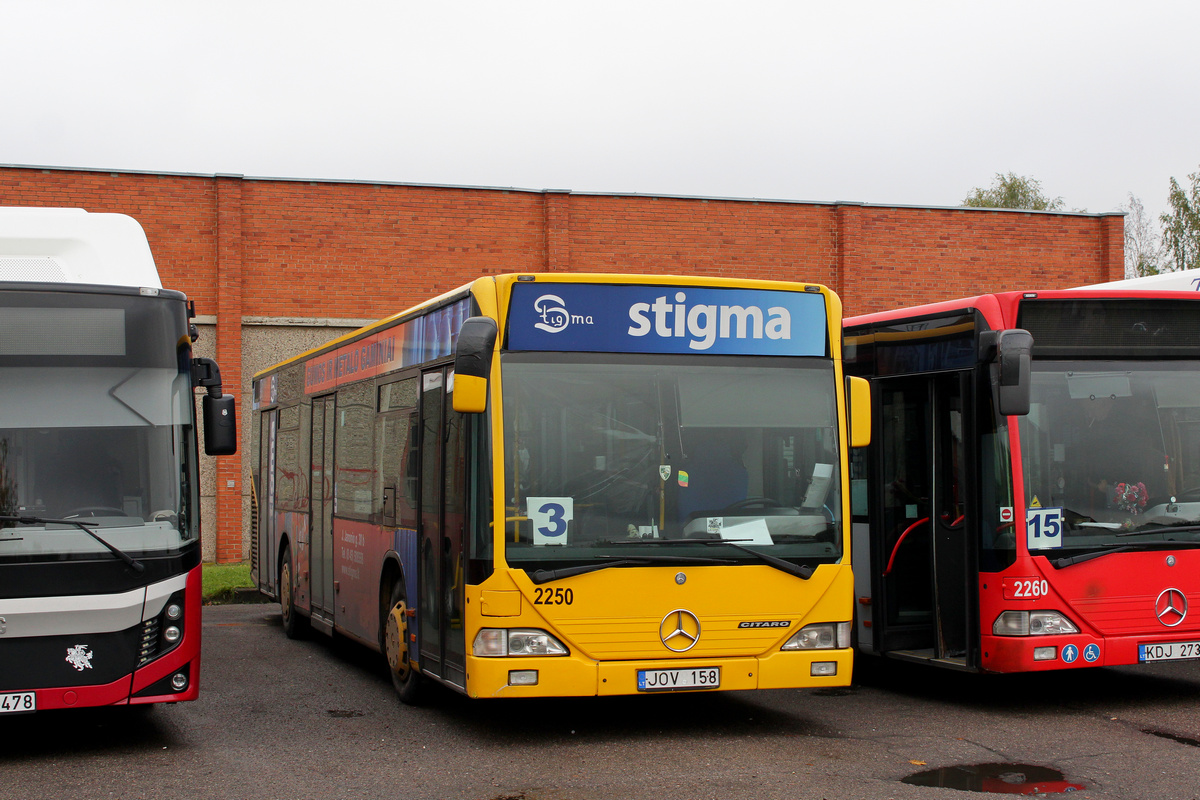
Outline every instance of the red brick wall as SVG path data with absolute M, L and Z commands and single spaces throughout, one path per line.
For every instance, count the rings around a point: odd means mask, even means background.
M 818 281 L 840 290 L 848 315 L 990 291 L 1024 288 L 1055 288 L 1122 277 L 1122 217 L 963 209 L 838 205 L 642 196 L 620 196 L 375 184 L 258 180 L 227 176 L 160 175 L 0 167 L 0 205 L 74 206 L 130 214 L 145 228 L 165 285 L 185 291 L 203 314 L 216 313 L 218 290 L 227 291 L 231 268 L 236 274 L 242 315 L 376 318 L 487 273 L 547 270 L 682 273 Z
M 132 215 L 145 229 L 165 286 L 186 292 L 202 315 L 217 315 L 217 356 L 228 391 L 245 384 L 240 355 L 243 317 L 380 318 L 487 273 L 543 271 L 697 274 L 822 282 L 840 292 L 848 315 L 993 291 L 1054 288 L 1119 279 L 1123 272 L 1123 218 L 1117 214 L 1091 216 L 986 210 L 818 204 L 399 185 L 243 179 L 237 176 L 200 176 L 0 167 L 0 205 L 73 206 Z M 217 461 L 217 559 L 241 560 L 244 494 L 241 455 Z

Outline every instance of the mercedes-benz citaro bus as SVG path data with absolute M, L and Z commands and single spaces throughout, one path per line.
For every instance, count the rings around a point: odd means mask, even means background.
M 192 357 L 192 307 L 182 293 L 162 288 L 143 229 L 129 216 L 50 208 L 0 208 L 0 715 L 75 707 L 172 702 L 195 699 L 199 688 L 201 576 L 198 461 L 194 386 L 206 389 L 202 404 L 207 454 L 232 454 L 236 449 L 233 395 L 222 394 L 219 370 L 211 359 Z
M 819 285 L 681 277 L 584 274 L 528 274 L 485 277 L 255 375 L 253 573 L 260 589 L 280 602 L 286 632 L 339 632 L 385 653 L 400 699 L 414 703 L 431 680 L 473 697 L 577 696 L 845 685 L 851 680 L 851 576 L 848 550 L 846 464 L 848 448 L 870 440 L 867 382 L 842 379 L 840 300 Z M 857 420 L 848 432 L 847 407 Z
M 846 322 L 846 369 L 872 381 L 876 425 L 871 446 L 855 453 L 853 515 L 858 646 L 868 653 L 973 671 L 1022 672 L 1200 658 L 1200 425 L 1200 302 L 1196 274 L 1176 274 L 1073 289 L 998 293 L 850 318 Z

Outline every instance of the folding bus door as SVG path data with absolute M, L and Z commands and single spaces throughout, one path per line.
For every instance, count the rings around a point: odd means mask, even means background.
M 259 459 L 255 489 L 257 494 L 257 508 L 256 535 L 253 544 L 253 559 L 252 569 L 257 587 L 274 593 L 278 590 L 277 553 L 277 535 L 275 513 L 276 487 L 276 449 L 279 412 L 275 408 L 262 413 L 260 417 Z
M 467 504 L 465 418 L 450 407 L 450 396 L 446 385 L 451 373 L 446 367 L 423 373 L 421 403 L 421 458 L 419 554 L 420 560 L 418 621 L 420 664 L 422 670 L 460 687 L 465 686 L 464 577 L 465 560 L 463 546 Z
M 898 655 L 965 662 L 968 626 L 974 558 L 969 539 L 974 514 L 967 442 L 971 421 L 964 413 L 964 402 L 970 398 L 970 372 L 961 372 L 880 380 L 878 384 L 882 422 L 878 430 L 882 494 L 879 516 L 873 520 L 872 554 L 880 587 L 880 614 L 876 615 L 881 650 Z
M 977 516 L 974 512 L 973 470 L 969 469 L 975 449 L 968 446 L 973 428 L 973 420 L 964 410 L 971 407 L 971 372 L 960 372 L 938 376 L 933 385 L 935 419 L 934 432 L 934 506 L 933 529 L 934 587 L 936 614 L 936 653 L 939 658 L 964 662 L 967 654 L 968 608 L 975 607 L 974 594 L 969 588 L 975 584 L 975 550 L 971 542 L 972 532 L 976 530 Z
M 335 394 L 313 398 L 311 428 L 311 511 L 309 553 L 311 588 L 312 618 L 317 627 L 332 632 L 334 598 L 333 593 L 333 459 L 335 415 Z

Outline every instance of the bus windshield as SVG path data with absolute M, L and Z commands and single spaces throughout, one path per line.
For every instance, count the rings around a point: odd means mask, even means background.
M 1063 508 L 1064 534 L 1061 547 L 1073 549 L 1132 545 L 1164 540 L 1200 541 L 1200 363 L 1192 361 L 1166 362 L 1034 362 L 1031 412 L 1019 421 L 1027 507 Z
M 506 559 L 510 565 L 527 568 L 598 564 L 615 559 L 713 558 L 723 563 L 754 563 L 757 551 L 800 564 L 829 563 L 840 558 L 839 520 L 841 508 L 834 365 L 822 359 L 588 354 L 511 353 L 504 355 L 504 428 L 506 524 Z M 667 547 L 668 540 L 692 541 L 696 547 Z
M 50 520 L 72 520 L 89 524 L 103 539 L 126 553 L 169 553 L 194 540 L 196 527 L 190 523 L 192 501 L 186 475 L 195 474 L 189 375 L 174 368 L 101 367 L 41 368 L 9 368 L 0 373 L 0 515 L 26 517 L 30 524 L 0 523 L 0 560 L 36 561 L 94 557 L 107 551 L 103 545 L 74 525 Z

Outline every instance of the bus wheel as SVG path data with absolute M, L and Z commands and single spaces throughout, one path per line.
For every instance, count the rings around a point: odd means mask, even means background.
M 400 584 L 396 583 L 392 586 L 389 603 L 389 610 L 384 621 L 383 641 L 385 654 L 394 688 L 401 701 L 409 705 L 419 705 L 424 695 L 424 681 L 411 664 L 409 644 L 411 640 L 409 633 L 408 610 Z
M 305 632 L 306 620 L 299 615 L 294 604 L 294 599 L 290 547 L 285 547 L 282 554 L 279 576 L 279 592 L 281 612 L 284 631 L 288 638 L 294 639 L 301 638 Z

